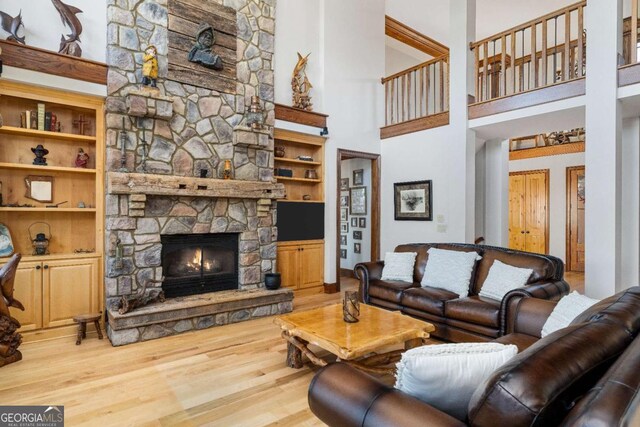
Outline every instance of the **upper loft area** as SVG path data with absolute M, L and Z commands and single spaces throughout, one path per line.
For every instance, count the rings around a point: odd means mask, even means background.
M 508 0 L 485 0 L 477 3 L 475 40 L 470 43 L 468 74 L 473 76 L 474 88 L 468 99 L 469 119 L 475 119 L 584 95 L 585 91 L 588 33 L 586 23 L 589 9 L 586 1 L 559 0 L 522 3 L 515 7 Z M 382 81 L 385 95 L 385 126 L 380 129 L 382 139 L 449 124 L 449 53 L 423 58 L 413 54 L 414 63 L 407 61 L 406 48 L 400 50 L 401 40 L 390 40 L 388 36 L 386 63 L 387 75 Z M 449 28 L 449 2 L 403 0 L 399 2 L 387 2 L 387 15 L 426 38 L 447 46 L 454 30 Z M 638 37 L 638 0 L 623 0 L 622 20 L 620 24 L 623 50 L 618 56 L 620 87 L 640 83 Z

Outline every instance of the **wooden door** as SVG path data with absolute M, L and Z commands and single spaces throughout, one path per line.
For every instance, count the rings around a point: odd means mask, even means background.
M 585 167 L 577 167 L 567 168 L 567 269 L 570 271 L 584 272 L 584 260 L 585 256 L 584 237 L 585 232 L 584 228 L 585 224 Z
M 84 259 L 60 261 L 47 261 L 43 262 L 43 326 L 52 327 L 74 324 L 72 317 L 80 314 L 93 313 L 99 311 L 98 290 L 98 259 Z
M 547 173 L 545 172 L 525 174 L 526 199 L 525 197 L 525 222 L 526 226 L 525 235 L 525 251 L 543 254 L 547 253 L 547 220 L 548 216 L 547 211 L 548 200 Z
M 324 261 L 324 245 L 321 243 L 316 243 L 301 246 L 300 267 L 299 266 L 300 275 L 299 288 L 306 288 L 318 286 L 322 286 L 324 283 Z
M 281 275 L 281 286 L 296 289 L 299 289 L 299 269 L 298 267 L 299 263 L 300 245 L 293 243 L 295 244 L 284 243 L 286 244 L 278 244 L 277 253 L 277 270 Z
M 519 174 L 510 174 L 509 179 L 509 248 L 517 250 L 525 250 L 525 232 L 526 228 L 525 221 L 525 175 Z
M 20 331 L 23 332 L 42 328 L 42 262 L 25 262 L 19 264 L 14 283 L 14 297 L 23 304 L 25 311 L 22 311 L 16 308 L 10 308 L 11 316 L 17 319 L 21 325 Z

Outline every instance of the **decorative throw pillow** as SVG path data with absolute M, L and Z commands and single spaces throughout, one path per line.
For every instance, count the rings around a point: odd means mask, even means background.
M 385 262 L 382 273 L 381 280 L 395 280 L 413 283 L 413 276 L 415 261 L 417 254 L 416 252 L 387 252 L 385 255 Z
M 533 272 L 532 269 L 514 267 L 503 263 L 499 260 L 495 260 L 492 265 L 479 293 L 479 296 L 501 301 L 506 294 L 510 291 L 517 288 L 523 287 L 527 282 Z
M 541 337 L 543 337 L 567 326 L 579 315 L 593 305 L 600 301 L 596 299 L 592 299 L 580 294 L 576 290 L 561 298 L 549 317 L 543 326 L 541 333 Z
M 462 297 L 468 296 L 470 279 L 476 262 L 482 258 L 478 253 L 473 251 L 468 252 L 430 248 L 428 251 L 429 255 L 421 284 L 423 287 L 426 286 L 444 289 L 455 293 Z
M 461 420 L 467 417 L 468 404 L 475 389 L 496 370 L 517 354 L 517 347 L 513 345 L 507 345 L 496 343 L 462 343 L 456 344 L 428 345 L 409 350 L 403 354 L 397 368 L 395 388 L 421 400 Z

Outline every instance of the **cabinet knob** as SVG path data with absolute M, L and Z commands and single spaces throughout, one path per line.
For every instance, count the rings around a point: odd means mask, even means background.
M 44 265 L 44 268 L 45 270 L 50 268 L 49 267 L 48 265 Z
M 35 268 L 36 270 L 40 270 L 41 268 L 40 264 L 39 266 L 38 264 Z
M 525 231 L 521 231 L 521 234 L 525 234 Z
M 526 234 L 530 234 L 530 231 L 526 231 Z

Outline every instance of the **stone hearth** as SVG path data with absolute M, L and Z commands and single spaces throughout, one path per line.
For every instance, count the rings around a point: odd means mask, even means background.
M 106 158 L 107 180 L 105 238 L 105 291 L 109 322 L 107 330 L 114 346 L 292 310 L 292 292 L 284 290 L 273 293 L 264 290 L 264 274 L 276 271 L 276 200 L 284 195 L 284 190 L 273 178 L 273 139 L 270 131 L 253 132 L 240 126 L 251 96 L 260 96 L 266 115 L 266 125 L 274 126 L 273 82 L 273 64 L 275 13 L 275 0 L 214 0 L 207 2 L 152 0 L 125 1 L 108 0 L 108 77 Z M 239 237 L 238 290 L 187 300 L 174 299 L 119 315 L 117 309 L 120 299 L 134 293 L 149 280 L 161 280 L 163 276 L 161 261 L 161 235 L 237 233 Z M 220 84 L 216 84 L 217 75 L 207 71 L 207 80 L 199 68 L 189 72 L 175 67 L 198 67 L 185 61 L 199 24 L 210 24 L 219 35 L 212 50 L 223 58 L 225 69 L 220 75 Z M 155 45 L 158 53 L 159 76 L 157 89 L 141 88 L 142 52 L 150 45 Z M 225 161 L 231 164 L 234 180 L 221 180 Z M 185 41 L 169 48 L 169 39 Z M 205 20 L 184 25 L 184 19 Z

